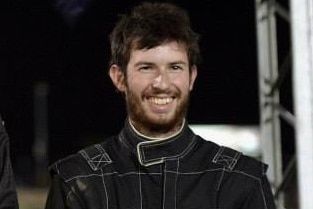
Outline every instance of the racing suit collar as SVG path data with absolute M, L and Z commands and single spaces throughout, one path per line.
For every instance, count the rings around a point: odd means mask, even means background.
M 192 144 L 196 137 L 196 136 L 188 126 L 186 121 L 179 133 L 172 136 L 166 139 L 160 139 L 150 140 L 144 136 L 139 134 L 134 129 L 127 118 L 124 128 L 123 128 L 119 135 L 119 139 L 131 149 L 137 156 L 139 161 L 142 165 L 146 166 L 163 163 L 166 160 L 175 159 L 180 157 L 187 153 Z

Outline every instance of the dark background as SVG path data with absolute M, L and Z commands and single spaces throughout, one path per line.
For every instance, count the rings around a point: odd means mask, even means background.
M 74 1 L 46 0 L 1 0 L 0 71 L 0 112 L 5 120 L 11 141 L 12 161 L 19 184 L 33 184 L 34 160 L 32 156 L 32 148 L 34 140 L 34 85 L 39 82 L 45 82 L 49 85 L 48 108 L 49 139 L 47 164 L 96 141 L 101 141 L 107 136 L 117 133 L 123 124 L 125 119 L 124 103 L 122 97 L 115 91 L 107 74 L 109 55 L 108 35 L 117 19 L 117 14 L 126 12 L 132 6 L 141 1 L 103 0 L 78 0 Z M 178 1 L 167 1 L 174 2 L 185 8 L 190 14 L 194 30 L 201 34 L 201 47 L 203 62 L 198 68 L 198 77 L 192 96 L 188 118 L 191 124 L 244 124 L 257 125 L 259 121 L 256 36 L 255 25 L 255 9 L 253 0 L 230 1 L 194 0 Z M 73 5 L 67 5 L 63 2 L 73 2 Z

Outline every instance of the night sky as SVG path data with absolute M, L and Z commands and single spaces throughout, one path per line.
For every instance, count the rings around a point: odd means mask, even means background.
M 109 55 L 108 35 L 117 19 L 117 14 L 123 13 L 139 1 L 105 0 L 89 0 L 73 1 L 85 6 L 73 12 L 76 7 L 63 10 L 64 6 L 60 0 L 3 0 L 1 6 L 0 65 L 0 112 L 5 120 L 11 141 L 12 159 L 14 167 L 17 173 L 26 173 L 32 169 L 33 161 L 31 156 L 34 133 L 33 89 L 35 84 L 39 82 L 46 82 L 49 86 L 48 108 L 49 128 L 49 162 L 53 161 L 86 146 L 118 132 L 125 120 L 125 110 L 123 98 L 115 90 L 107 74 Z M 192 96 L 188 117 L 190 124 L 258 124 L 259 120 L 257 65 L 254 1 L 249 0 L 233 1 L 219 1 L 207 0 L 179 1 L 168 1 L 174 2 L 187 9 L 191 17 L 194 30 L 201 34 L 201 47 L 203 62 L 198 68 L 198 77 Z M 20 174 L 21 181 L 29 181 L 28 177 Z

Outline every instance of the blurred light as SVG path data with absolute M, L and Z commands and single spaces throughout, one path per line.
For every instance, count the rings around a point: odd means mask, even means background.
M 227 125 L 190 125 L 191 129 L 198 135 L 206 140 L 211 141 L 220 145 L 229 147 L 237 150 L 242 152 L 247 155 L 254 157 L 260 157 L 261 155 L 260 135 L 259 131 L 258 126 L 249 126 Z
M 87 9 L 89 5 L 92 0 L 54 0 L 54 6 L 56 10 L 60 12 L 62 16 L 69 25 L 72 26 L 76 23 L 79 18 Z

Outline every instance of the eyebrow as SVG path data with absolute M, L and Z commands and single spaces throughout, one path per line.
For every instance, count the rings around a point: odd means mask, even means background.
M 153 62 L 149 62 L 141 61 L 139 63 L 138 61 L 135 65 L 135 67 L 141 66 L 144 65 L 157 65 Z M 175 62 L 170 62 L 169 65 L 178 65 L 176 64 L 180 65 L 184 65 L 187 66 L 188 64 L 184 61 L 173 61 Z
M 135 67 L 145 65 L 156 65 L 152 62 L 147 62 L 141 61 L 136 63 L 135 63 L 134 67 L 135 65 Z
M 182 65 L 186 65 L 187 67 L 187 63 L 183 61 L 177 61 L 169 63 L 172 65 L 178 64 Z

